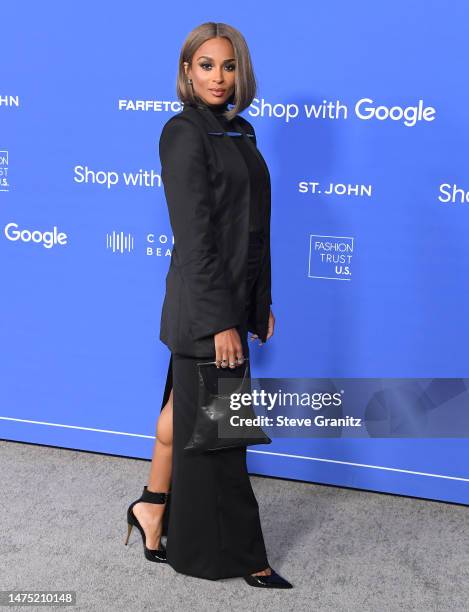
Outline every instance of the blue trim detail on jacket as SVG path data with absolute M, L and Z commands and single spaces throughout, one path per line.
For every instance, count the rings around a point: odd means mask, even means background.
M 229 136 L 242 136 L 243 134 L 244 133 L 233 131 L 222 132 L 224 131 L 220 132 L 208 132 L 209 135 L 214 135 L 221 136 L 225 134 Z M 255 134 L 246 133 L 247 136 L 253 138 Z

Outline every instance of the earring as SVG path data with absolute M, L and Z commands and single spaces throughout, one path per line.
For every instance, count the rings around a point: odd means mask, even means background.
M 190 84 L 192 84 L 192 79 L 187 79 L 187 82 Z

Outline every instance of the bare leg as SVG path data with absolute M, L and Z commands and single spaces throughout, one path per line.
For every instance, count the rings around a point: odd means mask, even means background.
M 173 389 L 171 392 L 168 401 L 161 411 L 157 424 L 157 431 L 147 487 L 149 491 L 158 492 L 168 492 L 170 487 L 172 464 L 173 424 Z M 144 502 L 138 502 L 133 509 L 134 513 L 144 530 L 146 538 L 146 545 L 150 550 L 159 548 L 162 529 L 162 518 L 166 504 L 155 504 Z
M 157 424 L 157 434 L 154 447 L 148 482 L 148 490 L 156 492 L 166 492 L 170 489 L 172 461 L 173 423 L 173 389 L 171 391 L 168 401 L 161 412 Z M 165 504 L 153 504 L 140 501 L 133 509 L 135 515 L 145 531 L 147 548 L 154 549 L 159 548 L 162 529 L 162 517 L 164 512 Z M 270 566 L 263 570 L 252 575 L 269 575 L 271 571 Z

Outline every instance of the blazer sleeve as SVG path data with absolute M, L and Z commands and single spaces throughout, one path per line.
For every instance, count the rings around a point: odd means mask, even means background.
M 259 301 L 267 301 L 270 306 L 272 304 L 271 287 L 271 240 L 270 236 L 271 220 L 271 204 L 270 199 L 271 195 L 270 180 L 270 174 L 266 164 L 266 169 L 269 188 L 267 212 L 265 229 L 266 243 L 266 249 L 262 260 L 260 266 L 256 290 L 257 297 Z M 255 130 L 251 123 L 245 120 L 246 124 L 253 136 L 253 141 L 257 149 L 257 139 Z
M 267 341 L 268 326 L 270 313 L 270 305 L 272 304 L 271 289 L 271 244 L 270 240 L 271 208 L 271 193 L 270 174 L 266 163 L 265 166 L 268 182 L 267 207 L 264 230 L 266 239 L 266 243 L 264 253 L 261 261 L 259 265 L 259 272 L 254 289 L 256 300 L 249 313 L 248 320 L 248 330 L 258 335 L 263 342 Z M 254 128 L 246 119 L 242 118 L 249 133 L 253 134 L 253 141 L 257 149 L 257 140 Z M 263 159 L 262 155 L 259 150 L 259 153 Z
M 163 128 L 159 143 L 159 150 L 161 165 L 161 174 L 177 256 L 175 265 L 188 292 L 188 306 L 193 338 L 197 340 L 233 327 L 239 324 L 238 317 L 233 309 L 231 291 L 226 279 L 223 264 L 216 242 L 216 231 L 212 218 L 212 193 L 208 174 L 204 144 L 199 127 L 188 118 L 177 114 L 169 120 Z

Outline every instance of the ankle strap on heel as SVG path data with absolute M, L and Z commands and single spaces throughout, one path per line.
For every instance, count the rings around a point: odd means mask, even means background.
M 163 504 L 166 503 L 168 493 L 160 492 L 155 492 L 147 490 L 147 485 L 145 485 L 141 498 L 141 501 L 151 503 Z

